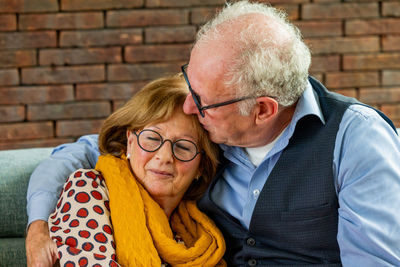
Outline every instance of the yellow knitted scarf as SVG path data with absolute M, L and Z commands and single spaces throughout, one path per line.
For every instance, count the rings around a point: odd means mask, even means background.
M 225 251 L 225 244 L 222 234 L 210 219 L 198 209 L 194 201 L 182 201 L 176 210 L 171 216 L 170 222 L 162 209 L 151 197 L 141 184 L 136 181 L 129 167 L 129 162 L 124 158 L 122 159 L 109 155 L 99 157 L 96 169 L 100 171 L 105 179 L 107 187 L 109 191 L 111 216 L 116 246 L 117 261 L 123 266 L 153 266 L 160 267 L 163 261 L 173 266 L 227 266 L 222 259 Z M 175 241 L 173 231 L 183 239 L 184 245 Z

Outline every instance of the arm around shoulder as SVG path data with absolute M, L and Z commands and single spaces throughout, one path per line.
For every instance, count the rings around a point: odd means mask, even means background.
M 88 135 L 82 137 L 75 143 L 64 144 L 59 146 L 54 149 L 50 157 L 39 164 L 32 174 L 30 178 L 27 195 L 28 226 L 31 222 L 38 220 L 47 221 L 49 215 L 54 209 L 63 185 L 71 173 L 80 168 L 93 168 L 95 165 L 100 154 L 97 141 L 98 135 Z

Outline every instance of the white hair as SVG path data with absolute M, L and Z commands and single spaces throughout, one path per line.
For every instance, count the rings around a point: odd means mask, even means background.
M 297 27 L 288 21 L 286 13 L 268 5 L 260 3 L 251 3 L 247 1 L 241 1 L 231 4 L 227 3 L 225 7 L 210 21 L 201 27 L 197 35 L 196 44 L 216 40 L 225 34 L 235 34 L 235 44 L 238 44 L 235 58 L 229 63 L 230 67 L 225 74 L 225 84 L 236 90 L 236 95 L 241 97 L 250 95 L 259 96 L 269 96 L 275 98 L 280 105 L 289 106 L 295 103 L 304 91 L 307 85 L 308 71 L 311 61 L 311 55 L 309 49 L 303 41 L 301 34 Z M 244 28 L 236 29 L 225 23 L 247 15 L 251 17 L 259 15 L 268 20 L 256 19 L 250 19 Z M 239 110 L 242 115 L 248 115 L 256 101 L 251 99 L 240 103 Z M 226 31 L 220 30 L 223 23 L 230 29 Z

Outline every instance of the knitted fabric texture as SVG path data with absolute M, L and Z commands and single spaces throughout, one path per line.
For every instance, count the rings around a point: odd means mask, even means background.
M 173 266 L 227 266 L 222 259 L 225 251 L 225 242 L 220 231 L 208 217 L 198 209 L 194 201 L 182 201 L 178 207 L 171 216 L 170 222 L 164 211 L 151 197 L 141 184 L 137 182 L 130 169 L 129 164 L 125 157 L 121 159 L 110 155 L 106 155 L 99 158 L 96 168 L 102 173 L 109 191 L 111 216 L 116 246 L 117 262 L 123 266 L 153 266 L 160 267 L 163 261 Z M 174 241 L 174 232 L 183 238 L 184 244 Z

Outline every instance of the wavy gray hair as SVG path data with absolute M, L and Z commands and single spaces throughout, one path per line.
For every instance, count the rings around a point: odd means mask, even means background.
M 296 102 L 307 86 L 308 72 L 311 61 L 311 55 L 309 49 L 303 41 L 302 36 L 298 28 L 288 21 L 286 13 L 268 5 L 260 3 L 250 3 L 246 1 L 241 1 L 231 4 L 227 3 L 225 7 L 211 20 L 199 29 L 196 39 L 196 44 L 215 40 L 226 34 L 235 34 L 238 49 L 235 58 L 229 63 L 230 67 L 225 75 L 225 85 L 236 90 L 236 96 L 252 95 L 257 96 L 270 96 L 275 98 L 280 105 L 289 106 Z M 242 16 L 255 17 L 257 14 L 266 19 L 249 19 L 250 23 L 246 24 L 244 28 L 233 28 L 226 24 Z M 240 103 L 239 110 L 242 115 L 248 115 L 255 103 L 255 98 Z M 220 27 L 223 23 L 228 26 L 229 31 L 223 31 Z

